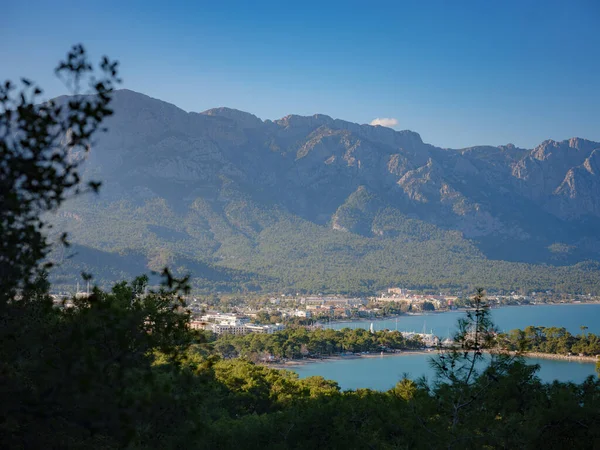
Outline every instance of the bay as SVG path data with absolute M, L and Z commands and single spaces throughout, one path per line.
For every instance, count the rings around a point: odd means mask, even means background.
M 393 387 L 406 373 L 410 379 L 414 379 L 424 376 L 431 378 L 433 373 L 429 366 L 429 360 L 436 352 L 428 353 L 418 353 L 388 356 L 364 357 L 341 359 L 335 359 L 295 366 L 291 370 L 295 371 L 302 378 L 318 375 L 328 379 L 335 380 L 343 390 L 349 389 L 368 388 L 376 390 L 387 390 Z M 541 365 L 537 375 L 543 382 L 551 382 L 555 380 L 566 382 L 570 381 L 578 383 L 583 381 L 589 376 L 595 374 L 595 364 L 589 363 L 533 358 L 527 358 L 527 363 Z
M 333 359 L 290 367 L 302 378 L 317 375 L 337 381 L 342 389 L 368 388 L 378 390 L 389 390 L 406 374 L 409 378 L 414 379 L 424 376 L 431 378 L 433 374 L 428 362 L 435 352 L 429 353 L 413 353 L 391 356 L 386 355 L 343 359 Z M 581 333 L 580 326 L 588 326 L 587 332 L 600 334 L 600 304 L 561 304 L 557 305 L 542 305 L 503 307 L 492 310 L 492 318 L 501 332 L 517 328 L 523 329 L 529 325 L 551 327 L 563 327 L 573 334 Z M 402 331 L 431 332 L 443 338 L 452 334 L 455 329 L 457 320 L 465 315 L 464 311 L 451 311 L 451 312 L 401 316 L 396 318 L 371 322 L 375 330 L 389 329 Z M 587 377 L 595 374 L 595 365 L 592 363 L 534 358 L 527 358 L 529 364 L 539 364 L 540 368 L 537 374 L 542 381 L 582 382 Z M 371 321 L 364 321 L 331 323 L 330 327 L 335 329 L 350 328 L 370 328 Z
M 559 304 L 553 305 L 509 306 L 492 309 L 492 319 L 501 332 L 517 328 L 523 329 L 528 326 L 563 327 L 573 334 L 581 333 L 580 326 L 588 326 L 587 332 L 600 334 L 600 304 Z M 390 319 L 373 321 L 375 331 L 386 329 L 404 331 L 408 331 L 433 333 L 440 337 L 445 338 L 455 330 L 458 318 L 466 316 L 464 311 L 451 311 L 447 312 L 413 315 L 405 315 Z M 362 321 L 332 323 L 330 327 L 335 329 L 350 328 L 369 328 L 371 321 L 366 320 Z

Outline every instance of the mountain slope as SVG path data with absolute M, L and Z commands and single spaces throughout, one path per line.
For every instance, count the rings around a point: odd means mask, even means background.
M 350 123 L 321 115 L 306 117 L 290 115 L 275 121 L 263 121 L 248 113 L 222 107 L 199 113 L 187 113 L 174 106 L 125 89 L 115 93 L 114 115 L 107 123 L 110 132 L 100 137 L 85 161 L 85 177 L 103 180 L 101 195 L 72 200 L 52 219 L 70 232 L 75 243 L 96 251 L 139 255 L 145 268 L 156 270 L 167 264 L 181 271 L 197 271 L 197 284 L 212 287 L 210 273 L 234 270 L 235 276 L 221 276 L 219 288 L 249 288 L 253 277 L 258 280 L 252 288 L 300 288 L 308 290 L 364 291 L 393 284 L 427 287 L 481 285 L 498 288 L 532 288 L 589 289 L 599 284 L 594 265 L 567 267 L 538 266 L 530 263 L 561 265 L 600 259 L 600 241 L 596 226 L 600 221 L 598 156 L 600 144 L 576 138 L 561 142 L 547 141 L 531 151 L 511 146 L 444 149 L 425 144 L 417 133 Z

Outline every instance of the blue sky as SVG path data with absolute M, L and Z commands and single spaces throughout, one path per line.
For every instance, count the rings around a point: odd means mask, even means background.
M 399 1 L 291 2 L 113 1 L 8 1 L 0 18 L 0 79 L 28 76 L 43 86 L 49 98 L 66 92 L 53 75 L 53 67 L 73 43 L 83 43 L 94 57 L 106 54 L 121 61 L 123 86 L 172 103 L 188 111 L 199 111 L 223 105 L 251 112 L 264 119 L 276 119 L 291 113 L 305 115 L 320 113 L 355 122 L 369 123 L 376 118 L 394 118 L 397 128 L 418 131 L 425 142 L 445 147 L 463 147 L 482 144 L 500 145 L 510 142 L 529 149 L 546 139 L 562 140 L 575 136 L 600 141 L 600 2 L 596 0 L 547 1 Z

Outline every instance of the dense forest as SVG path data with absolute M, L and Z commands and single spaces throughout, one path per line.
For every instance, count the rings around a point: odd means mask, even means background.
M 522 330 L 513 330 L 506 334 L 502 334 L 498 337 L 503 346 L 511 351 L 536 352 L 567 355 L 571 354 L 587 356 L 595 356 L 600 355 L 600 337 L 592 333 L 585 333 L 586 327 L 582 327 L 582 333 L 579 335 L 573 335 L 564 328 L 552 327 L 540 327 L 530 326 Z
M 145 277 L 115 284 L 110 290 L 94 289 L 90 296 L 75 297 L 72 302 L 56 306 L 49 294 L 47 255 L 51 249 L 43 214 L 85 189 L 98 190 L 98 182 L 81 187 L 77 160 L 68 157 L 73 146 L 85 151 L 110 110 L 110 93 L 117 80 L 117 65 L 105 57 L 95 71 L 82 47 L 76 46 L 56 70 L 74 86 L 89 85 L 92 96 L 80 97 L 65 104 L 38 101 L 41 91 L 26 79 L 19 90 L 11 82 L 0 86 L 0 274 L 0 440 L 6 449 L 65 448 L 69 449 L 264 448 L 462 448 L 599 448 L 600 440 L 600 381 L 593 377 L 578 385 L 569 383 L 544 384 L 535 376 L 536 366 L 527 366 L 521 357 L 495 352 L 485 367 L 480 368 L 484 350 L 498 347 L 483 292 L 478 291 L 455 337 L 456 347 L 442 351 L 432 361 L 436 376 L 430 380 L 401 379 L 388 393 L 365 390 L 342 392 L 335 383 L 316 377 L 301 380 L 290 372 L 271 369 L 240 358 L 224 360 L 202 333 L 192 331 L 182 295 L 190 291 L 188 282 L 164 269 L 162 288 L 148 291 Z M 386 336 L 341 332 L 342 344 L 361 349 L 380 343 Z M 327 332 L 314 341 L 314 351 L 328 352 Z M 68 245 L 68 236 L 62 236 L 63 245 Z M 248 337 L 247 345 L 260 338 Z M 399 345 L 409 345 L 396 336 Z
M 404 338 L 399 331 L 378 331 L 372 334 L 367 330 L 360 328 L 353 330 L 346 328 L 339 331 L 331 329 L 317 329 L 313 331 L 308 331 L 303 327 L 286 329 L 272 334 L 251 334 L 240 336 L 229 335 L 225 334 L 218 337 L 214 344 L 214 350 L 223 357 L 235 357 L 242 356 L 257 361 L 267 357 L 296 359 L 304 356 L 323 357 L 343 353 L 377 352 L 393 350 L 409 350 L 420 349 L 425 346 L 419 336 L 410 339 Z
M 407 339 L 398 331 L 387 330 L 372 332 L 362 328 L 336 330 L 319 328 L 309 331 L 305 327 L 297 326 L 270 334 L 257 334 L 237 335 L 223 334 L 217 336 L 206 332 L 206 339 L 215 353 L 224 358 L 241 357 L 254 361 L 266 361 L 270 357 L 280 359 L 318 358 L 345 353 L 383 352 L 424 349 L 425 344 L 419 334 Z M 573 335 L 563 328 L 530 326 L 522 330 L 516 329 L 506 333 L 500 333 L 496 337 L 498 347 L 511 352 L 535 352 L 562 355 L 577 355 L 594 357 L 600 354 L 600 337 L 592 333 Z
M 393 211 L 381 211 L 388 226 L 396 231 L 388 237 L 369 238 L 353 233 L 342 233 L 278 211 L 261 210 L 258 205 L 247 211 L 248 217 L 237 215 L 235 219 L 251 228 L 252 223 L 259 222 L 264 227 L 260 232 L 236 233 L 224 224 L 218 242 L 206 243 L 207 236 L 188 233 L 205 226 L 200 218 L 193 216 L 182 218 L 163 200 L 154 199 L 141 206 L 123 203 L 105 208 L 101 216 L 95 212 L 96 205 L 82 199 L 70 203 L 70 209 L 86 217 L 86 222 L 71 221 L 64 217 L 51 216 L 57 229 L 66 228 L 78 243 L 72 251 L 56 250 L 50 257 L 61 264 L 59 270 L 54 271 L 53 280 L 58 288 L 71 290 L 77 280 L 75 274 L 81 271 L 94 271 L 97 282 L 107 287 L 117 279 L 131 279 L 151 267 L 157 270 L 167 264 L 179 275 L 193 273 L 192 287 L 196 293 L 278 291 L 313 293 L 371 294 L 375 291 L 398 285 L 413 289 L 448 289 L 470 291 L 482 285 L 489 291 L 525 293 L 550 290 L 557 292 L 576 294 L 600 293 L 600 262 L 586 261 L 571 265 L 546 265 L 488 259 L 475 245 L 455 231 L 448 231 Z M 242 200 L 238 206 L 246 212 L 249 200 Z M 114 229 L 121 230 L 118 237 L 113 234 Z M 76 253 L 75 259 L 66 257 Z

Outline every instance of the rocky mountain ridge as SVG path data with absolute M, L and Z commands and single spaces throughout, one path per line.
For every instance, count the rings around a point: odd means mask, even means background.
M 256 252 L 265 233 L 282 221 L 295 218 L 336 233 L 345 233 L 367 239 L 393 239 L 406 234 L 405 225 L 411 221 L 461 236 L 488 258 L 562 264 L 600 258 L 600 237 L 596 227 L 600 222 L 600 143 L 578 138 L 557 142 L 549 140 L 532 149 L 522 149 L 510 144 L 501 147 L 480 146 L 463 149 L 440 148 L 424 143 L 418 133 L 349 122 L 318 114 L 309 117 L 289 115 L 278 120 L 262 120 L 252 114 L 228 108 L 215 108 L 199 113 L 189 113 L 167 103 L 127 90 L 114 92 L 114 115 L 107 123 L 109 132 L 98 139 L 85 164 L 86 177 L 104 180 L 101 197 L 78 201 L 66 206 L 80 217 L 90 217 L 91 211 L 111 211 L 120 204 L 125 215 L 152 205 L 157 225 L 205 242 L 188 256 L 220 263 L 238 258 L 234 252 Z M 117 239 L 107 238 L 100 242 L 82 237 L 78 242 L 99 249 L 114 250 Z M 65 215 L 64 226 L 71 227 L 76 238 L 81 235 L 81 222 L 71 224 Z M 151 233 L 159 246 L 165 238 L 145 229 L 143 233 Z M 236 240 L 235 251 L 227 251 L 230 239 Z M 171 257 L 179 252 L 169 246 Z

